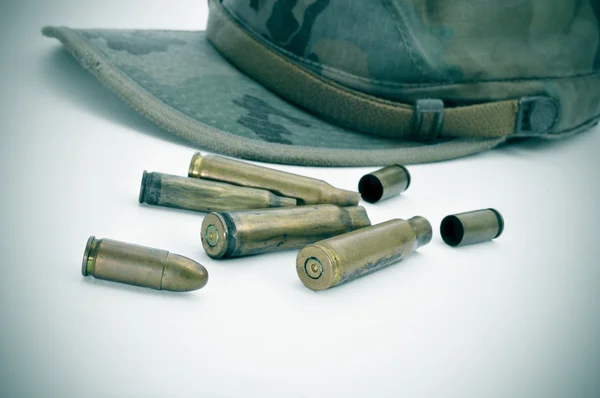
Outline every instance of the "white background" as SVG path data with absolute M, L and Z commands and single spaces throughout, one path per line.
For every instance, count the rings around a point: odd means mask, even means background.
M 198 236 L 203 214 L 138 205 L 137 199 L 142 170 L 185 175 L 191 155 L 198 149 L 158 129 L 109 93 L 53 41 L 38 33 L 44 24 L 80 27 L 203 29 L 208 12 L 203 1 L 112 0 L 12 1 L 0 4 L 0 121 L 1 234 L 0 319 L 0 397 L 479 397 L 598 397 L 600 393 L 600 246 L 597 233 L 600 220 L 598 179 L 600 128 L 561 142 L 527 141 L 456 161 L 411 167 L 412 185 L 403 196 L 377 205 L 365 205 L 373 223 L 419 215 L 429 218 L 436 231 L 432 242 L 406 261 L 342 286 L 318 293 L 306 289 L 296 276 L 294 251 L 220 262 L 207 258 Z M 81 277 L 80 264 L 86 240 L 91 234 L 169 250 L 204 263 L 211 277 L 205 289 L 187 294 L 160 292 Z M 455 249 L 445 246 L 437 232 L 443 215 L 494 206 L 505 216 L 506 230 L 496 241 Z M 276 166 L 281 169 L 321 178 L 343 189 L 355 189 L 359 177 L 375 168 L 329 169 Z

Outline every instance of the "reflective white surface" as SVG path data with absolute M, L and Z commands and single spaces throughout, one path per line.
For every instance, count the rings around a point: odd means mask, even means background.
M 0 320 L 0 397 L 352 397 L 596 397 L 600 395 L 600 246 L 596 237 L 600 221 L 598 172 L 600 168 L 600 128 L 561 142 L 529 141 L 448 163 L 409 166 L 413 184 L 403 196 L 375 205 L 364 204 L 373 222 L 423 215 L 435 228 L 433 242 L 405 261 L 350 283 L 319 293 L 306 289 L 295 274 L 295 251 L 219 262 L 209 259 L 202 249 L 199 234 L 203 214 L 138 205 L 137 198 L 143 170 L 184 175 L 195 148 L 152 125 L 103 88 L 54 41 L 41 36 L 40 28 L 48 24 L 88 27 L 200 29 L 206 24 L 206 4 L 201 1 L 112 0 L 12 1 L 2 3 L 0 14 L 0 119 L 1 235 Z M 168 250 L 193 258 L 206 266 L 211 277 L 205 289 L 188 294 L 160 292 L 81 277 L 80 264 L 86 240 L 91 234 Z M 459 248 L 446 247 L 439 235 L 439 224 L 444 215 L 487 207 L 499 209 L 506 221 L 505 233 L 496 241 Z M 323 179 L 343 189 L 355 189 L 360 177 L 375 168 L 332 169 L 277 166 L 281 169 Z

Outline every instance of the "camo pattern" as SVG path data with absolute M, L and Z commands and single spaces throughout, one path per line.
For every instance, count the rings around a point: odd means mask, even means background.
M 547 94 L 559 100 L 561 116 L 551 135 L 562 136 L 588 129 L 600 120 L 600 63 L 599 36 L 600 2 L 596 0 L 478 0 L 368 0 L 217 0 L 226 8 L 220 14 L 236 19 L 242 27 L 265 45 L 323 76 L 367 93 L 411 103 L 420 98 L 440 98 L 448 106 Z M 390 139 L 362 133 L 327 122 L 278 96 L 242 73 L 228 62 L 209 43 L 205 32 L 109 30 L 73 30 L 66 28 L 44 28 L 44 34 L 62 40 L 78 60 L 120 96 L 148 94 L 166 107 L 164 112 L 174 121 L 168 129 L 179 135 L 183 119 L 195 122 L 198 130 L 187 134 L 186 138 L 215 150 L 225 146 L 231 154 L 262 160 L 284 159 L 288 163 L 332 165 L 382 165 L 388 163 L 413 163 L 453 158 L 486 149 L 500 142 L 454 139 L 445 138 L 426 143 Z M 152 114 L 153 110 L 137 104 L 137 109 L 164 127 Z M 117 74 L 133 84 L 127 88 L 114 85 Z M 215 8 L 216 0 L 211 0 L 211 18 L 216 18 Z M 202 138 L 208 131 L 217 133 L 217 138 Z
M 188 117 L 198 121 L 205 125 L 240 137 L 292 146 L 308 146 L 326 148 L 359 149 L 369 148 L 374 149 L 411 147 L 422 144 L 380 138 L 366 139 L 364 135 L 328 123 L 307 113 L 283 100 L 241 73 L 222 58 L 208 42 L 203 33 L 191 32 L 104 30 L 81 30 L 77 32 L 95 52 L 137 84 L 167 105 Z
M 222 0 L 223 5 L 243 26 L 304 66 L 349 87 L 386 98 L 404 100 L 403 91 L 409 85 L 426 85 L 434 83 L 470 83 L 482 81 L 501 81 L 514 79 L 562 77 L 591 73 L 600 68 L 600 1 L 596 0 L 456 0 L 450 1 L 432 0 Z

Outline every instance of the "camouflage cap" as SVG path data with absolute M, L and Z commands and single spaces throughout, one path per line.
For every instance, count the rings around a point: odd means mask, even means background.
M 309 165 L 346 166 L 420 163 L 450 159 L 489 149 L 513 137 L 563 138 L 591 127 L 600 120 L 600 2 L 593 0 L 504 0 L 452 0 L 209 0 L 210 13 L 206 32 L 161 31 L 77 30 L 47 27 L 43 34 L 60 39 L 81 63 L 124 100 L 160 126 L 207 149 L 239 157 L 273 162 Z

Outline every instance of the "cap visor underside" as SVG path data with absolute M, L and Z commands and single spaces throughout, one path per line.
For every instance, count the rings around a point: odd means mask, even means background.
M 396 163 L 405 164 L 423 163 L 451 159 L 490 149 L 500 143 L 503 139 L 476 140 L 448 139 L 427 144 L 382 138 L 339 127 L 316 117 L 282 99 L 245 75 L 230 64 L 209 44 L 204 31 L 76 30 L 65 28 L 48 27 L 43 30 L 44 35 L 59 39 L 82 65 L 128 104 L 161 127 L 205 149 L 232 156 L 268 162 L 317 166 L 376 166 Z

